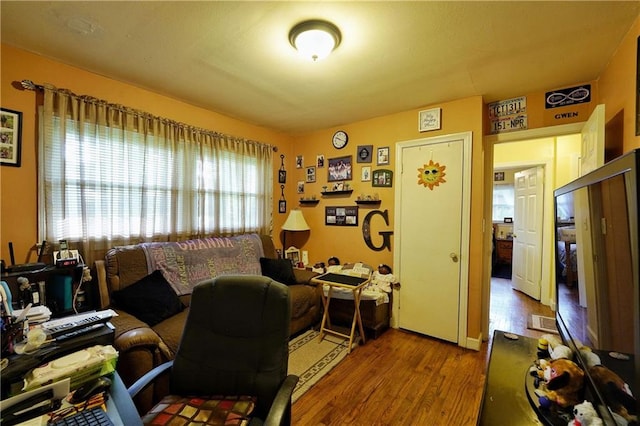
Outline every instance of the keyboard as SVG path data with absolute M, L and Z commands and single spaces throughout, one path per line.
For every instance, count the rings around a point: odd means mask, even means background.
M 49 424 L 57 426 L 114 426 L 114 423 L 110 420 L 105 411 L 98 407 L 88 410 L 84 410 L 70 416 L 66 417 Z

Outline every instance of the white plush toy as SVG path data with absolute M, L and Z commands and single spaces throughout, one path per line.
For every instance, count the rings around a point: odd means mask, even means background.
M 569 422 L 567 426 L 598 426 L 603 425 L 603 421 L 599 418 L 595 409 L 591 403 L 585 400 L 583 403 L 575 405 L 573 411 L 574 415 L 574 419 Z
M 558 359 L 562 358 L 571 359 L 573 358 L 573 354 L 570 348 L 562 344 L 562 342 L 559 336 L 552 334 L 544 334 L 541 338 L 546 340 L 548 343 L 548 350 L 549 354 L 552 359 Z

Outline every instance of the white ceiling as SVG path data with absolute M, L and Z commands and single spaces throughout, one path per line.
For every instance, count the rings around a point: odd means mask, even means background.
M 113 1 L 51 2 L 1 0 L 1 42 L 249 122 L 294 134 L 333 126 L 481 94 L 487 102 L 558 88 L 597 79 L 640 12 L 640 1 L 500 2 L 421 1 L 415 2 L 311 1 L 263 2 L 231 1 Z M 288 42 L 288 32 L 297 22 L 313 18 L 330 20 L 342 31 L 342 43 L 330 57 L 319 63 L 307 62 L 298 56 Z

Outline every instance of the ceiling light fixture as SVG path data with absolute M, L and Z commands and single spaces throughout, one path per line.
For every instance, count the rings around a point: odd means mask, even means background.
M 333 24 L 329 22 L 321 20 L 308 20 L 295 25 L 291 30 L 289 34 L 289 40 L 292 46 L 297 49 L 301 55 L 314 61 L 321 60 L 330 54 L 341 42 L 341 34 L 339 29 Z

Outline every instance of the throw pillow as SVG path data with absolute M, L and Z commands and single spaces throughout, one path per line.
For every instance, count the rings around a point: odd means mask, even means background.
M 261 257 L 260 260 L 262 275 L 266 276 L 274 280 L 287 285 L 297 284 L 291 261 L 288 259 L 273 259 Z
M 182 311 L 185 307 L 171 286 L 164 277 L 160 271 L 157 270 L 122 290 L 114 292 L 112 296 L 116 306 L 151 326 L 153 326 L 170 317 Z

